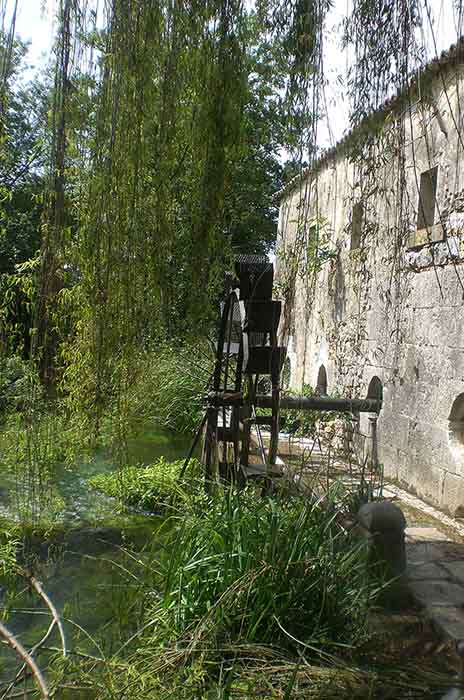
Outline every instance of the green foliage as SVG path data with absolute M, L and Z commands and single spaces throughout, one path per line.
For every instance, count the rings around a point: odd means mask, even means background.
M 292 435 L 306 437 L 314 436 L 318 423 L 324 415 L 319 411 L 311 411 L 301 410 L 297 411 L 285 409 L 281 411 L 281 426 L 284 431 Z M 308 384 L 303 384 L 302 392 L 294 392 L 288 389 L 285 394 L 292 395 L 302 395 L 310 398 L 314 393 L 312 387 Z
M 59 408 L 44 399 L 41 388 L 32 374 L 28 372 L 20 381 L 22 382 L 20 399 L 21 411 L 8 413 L 0 435 L 0 459 L 4 475 L 9 481 L 13 481 L 12 498 L 18 519 L 25 524 L 40 524 L 46 527 L 53 524 L 59 516 L 64 503 L 58 492 L 55 477 L 56 467 L 70 461 L 75 455 L 77 448 L 73 428 L 68 418 Z
M 159 426 L 175 432 L 193 433 L 199 425 L 203 412 L 203 400 L 212 366 L 211 352 L 204 342 L 185 344 L 177 343 L 160 345 L 155 351 L 145 355 L 139 369 L 138 378 L 133 387 L 133 415 L 154 421 Z
M 17 553 L 20 547 L 20 536 L 19 529 L 10 523 L 8 522 L 0 522 L 0 577 L 6 577 L 7 578 L 13 576 L 17 570 Z
M 247 43 L 245 61 L 247 84 L 242 115 L 242 141 L 237 151 L 237 156 L 226 194 L 224 218 L 234 253 L 267 253 L 275 245 L 278 204 L 274 196 L 282 184 L 282 167 L 278 154 L 285 140 L 285 120 L 280 105 L 280 95 L 284 85 L 284 74 L 279 59 L 276 43 L 271 41 L 264 24 L 253 11 L 245 21 Z
M 171 503 L 173 496 L 180 495 L 185 501 L 186 495 L 179 483 L 179 475 L 185 460 L 169 462 L 162 457 L 149 466 L 137 465 L 130 465 L 114 473 L 96 475 L 89 480 L 90 486 L 112 497 L 119 499 L 123 505 L 133 506 L 154 512 L 164 511 Z M 199 464 L 194 458 L 189 466 L 189 471 L 199 469 Z
M 292 637 L 315 646 L 354 642 L 364 634 L 366 606 L 369 600 L 364 551 L 349 541 L 328 510 L 306 498 L 295 498 L 290 501 L 268 499 L 258 500 L 254 492 L 237 493 L 230 491 L 210 504 L 204 512 L 192 512 L 176 522 L 161 556 L 160 565 L 163 571 L 161 606 L 177 635 L 213 640 L 218 644 L 234 641 L 245 643 L 270 643 L 293 647 Z
M 12 410 L 20 408 L 22 401 L 26 399 L 29 389 L 28 375 L 29 366 L 16 356 L 0 358 L 0 417 L 8 410 Z
M 23 73 L 26 66 L 27 45 L 16 38 L 12 45 L 10 63 L 3 95 L 4 114 L 0 108 L 0 119 L 5 124 L 4 137 L 0 144 L 0 171 L 2 175 L 0 179 L 0 273 L 13 273 L 16 264 L 23 262 L 36 254 L 40 246 L 43 184 L 43 170 L 47 138 L 47 103 L 49 91 L 46 79 L 42 76 L 35 76 L 35 80 L 24 80 Z M 8 38 L 0 32 L 0 65 L 8 45 Z

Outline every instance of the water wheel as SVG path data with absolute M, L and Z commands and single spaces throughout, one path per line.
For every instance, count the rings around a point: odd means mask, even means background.
M 269 478 L 276 462 L 279 430 L 279 421 L 281 372 L 286 354 L 286 348 L 278 346 L 277 333 L 281 310 L 280 302 L 272 300 L 273 266 L 262 256 L 242 256 L 236 260 L 235 276 L 229 278 L 226 298 L 222 305 L 216 347 L 215 364 L 211 390 L 209 394 L 202 457 L 207 488 L 219 479 L 241 483 L 250 476 L 262 475 Z M 256 402 L 257 393 L 264 391 L 270 396 L 270 415 L 259 415 Z M 266 446 L 261 431 L 263 425 L 268 428 L 269 434 Z

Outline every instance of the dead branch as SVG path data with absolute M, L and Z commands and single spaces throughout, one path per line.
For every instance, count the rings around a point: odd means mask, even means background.
M 23 674 L 26 668 L 26 664 L 23 664 L 13 680 L 7 687 L 2 694 L 0 700 L 4 700 L 7 698 L 11 698 L 16 697 L 9 694 L 13 689 L 22 679 Z M 53 619 L 49 626 L 47 631 L 40 641 L 35 644 L 29 651 L 31 658 L 37 650 L 46 642 L 50 635 L 56 623 L 54 619 Z
M 44 699 L 48 700 L 49 696 L 49 692 L 45 680 L 33 658 L 24 648 L 21 644 L 4 625 L 0 621 L 0 635 L 4 638 L 6 642 L 16 653 L 30 670 L 37 684 Z
M 66 647 L 66 643 L 64 629 L 61 620 L 55 607 L 50 599 L 43 589 L 41 583 L 31 575 L 30 582 L 34 589 L 46 604 L 52 615 L 53 621 L 57 626 L 60 634 L 62 646 L 63 655 L 65 658 L 67 654 Z M 52 624 L 42 641 L 34 647 L 34 652 L 38 647 L 38 646 L 45 642 L 51 632 L 53 625 Z

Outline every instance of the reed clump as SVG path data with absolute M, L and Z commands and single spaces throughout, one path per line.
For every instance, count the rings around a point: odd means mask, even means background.
M 242 643 L 278 644 L 284 647 L 294 647 L 300 642 L 327 649 L 334 645 L 350 643 L 363 637 L 371 591 L 366 569 L 366 556 L 363 546 L 350 540 L 330 509 L 305 497 L 257 499 L 252 489 L 241 492 L 230 490 L 212 500 L 205 509 L 194 508 L 186 514 L 174 518 L 160 561 L 162 574 L 158 610 L 168 614 L 170 636 L 191 635 L 192 642 L 214 638 L 220 644 L 235 642 Z

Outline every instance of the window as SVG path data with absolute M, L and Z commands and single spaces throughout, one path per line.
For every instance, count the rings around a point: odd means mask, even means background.
M 379 377 L 373 376 L 369 384 L 366 399 L 373 399 L 377 400 L 381 402 L 383 401 L 383 386 L 381 381 Z
M 456 397 L 453 403 L 449 417 L 449 441 L 452 452 L 455 458 L 461 463 L 464 458 L 464 392 Z
M 438 165 L 422 173 L 420 179 L 420 188 L 418 208 L 417 225 L 418 230 L 429 228 L 433 226 L 435 222 L 435 207 L 437 184 Z
M 361 239 L 363 222 L 364 212 L 363 204 L 360 201 L 353 206 L 352 214 L 351 231 L 351 242 L 350 249 L 353 250 L 359 249 L 361 246 Z
M 315 395 L 321 395 L 323 396 L 327 395 L 327 373 L 324 365 L 321 365 L 318 372 L 317 382 L 315 391 Z

